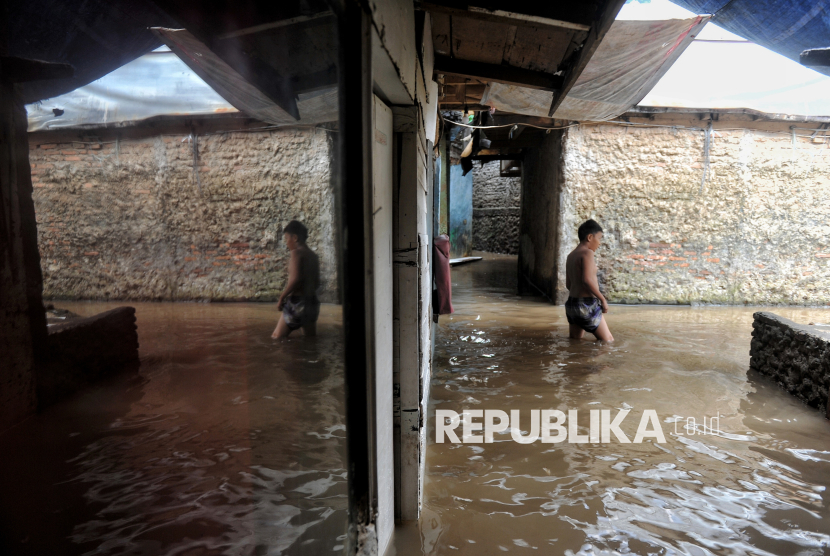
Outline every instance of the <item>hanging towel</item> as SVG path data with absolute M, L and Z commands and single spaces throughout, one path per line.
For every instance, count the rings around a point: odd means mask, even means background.
M 454 312 L 451 302 L 451 284 L 449 256 L 450 250 L 450 244 L 448 235 L 443 234 L 434 238 L 433 256 L 434 266 L 434 278 L 435 288 L 433 291 L 433 313 L 437 315 L 450 314 Z

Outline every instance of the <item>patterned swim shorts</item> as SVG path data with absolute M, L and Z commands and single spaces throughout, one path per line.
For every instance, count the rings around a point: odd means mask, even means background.
M 283 310 L 283 317 L 290 330 L 295 330 L 312 323 L 316 322 L 319 316 L 320 302 L 315 295 L 307 296 L 293 295 L 285 299 Z
M 598 327 L 601 322 L 602 316 L 602 306 L 599 299 L 593 297 L 585 298 L 575 298 L 569 297 L 565 305 L 566 316 L 569 323 L 580 327 L 587 332 L 593 333 Z

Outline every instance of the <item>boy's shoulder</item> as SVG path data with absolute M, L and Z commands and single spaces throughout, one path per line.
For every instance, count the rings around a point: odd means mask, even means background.
M 587 248 L 582 247 L 578 246 L 573 250 L 571 252 L 567 257 L 566 264 L 581 264 L 581 261 L 588 260 L 588 259 L 593 260 L 593 251 Z
M 573 249 L 569 255 L 569 257 L 573 256 L 578 257 L 593 256 L 593 251 L 587 248 L 580 245 Z

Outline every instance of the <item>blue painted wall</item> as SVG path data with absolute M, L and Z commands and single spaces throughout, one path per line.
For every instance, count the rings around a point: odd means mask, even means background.
M 466 176 L 462 175 L 463 171 L 461 165 L 450 165 L 449 208 L 449 221 L 450 253 L 452 258 L 471 256 L 473 206 L 472 200 L 473 182 L 473 174 L 471 170 Z

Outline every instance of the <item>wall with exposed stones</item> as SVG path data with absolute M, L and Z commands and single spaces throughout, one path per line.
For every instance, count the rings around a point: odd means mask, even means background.
M 251 122 L 208 120 L 178 124 L 156 124 L 102 131 L 72 132 L 51 131 L 30 134 L 30 159 L 46 298 L 81 299 L 186 300 L 275 300 L 285 285 L 288 255 L 282 241 L 281 228 L 292 219 L 302 220 L 310 230 L 309 244 L 320 256 L 323 276 L 320 294 L 323 301 L 337 301 L 337 283 L 334 241 L 334 211 L 331 178 L 332 139 L 329 130 L 298 128 L 221 133 L 226 129 L 263 127 Z M 190 136 L 195 128 L 197 152 Z
M 800 325 L 772 313 L 760 312 L 754 314 L 751 348 L 750 368 L 771 378 L 780 386 L 809 405 L 820 409 L 823 413 L 827 413 L 828 391 L 830 384 L 830 331 L 823 331 L 815 326 Z
M 564 257 L 577 244 L 576 229 L 587 218 L 595 218 L 606 230 L 604 244 L 597 252 L 602 285 L 611 301 L 627 303 L 675 303 L 824 305 L 830 303 L 830 159 L 830 147 L 824 131 L 790 129 L 791 122 L 752 122 L 721 117 L 713 126 L 707 178 L 703 183 L 705 122 L 678 116 L 642 122 L 651 128 L 605 124 L 581 126 L 568 130 L 563 149 L 564 177 L 561 190 L 561 241 L 558 289 L 564 290 Z
M 519 221 L 521 206 L 521 177 L 500 177 L 500 161 L 494 161 L 483 164 L 475 163 L 473 169 L 473 234 L 472 249 L 479 251 L 506 254 L 518 254 L 519 238 Z

